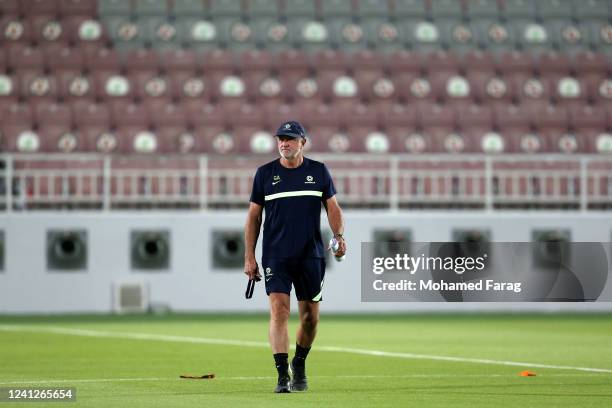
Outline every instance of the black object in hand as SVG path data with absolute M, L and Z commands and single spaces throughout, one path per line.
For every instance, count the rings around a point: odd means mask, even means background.
M 260 279 L 249 279 L 247 286 L 247 288 L 245 294 L 245 298 L 248 299 L 252 298 L 252 296 L 254 291 L 255 283 Z

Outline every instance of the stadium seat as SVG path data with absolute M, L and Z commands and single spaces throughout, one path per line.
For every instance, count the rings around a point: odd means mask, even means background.
M 391 53 L 387 58 L 388 64 L 388 68 L 392 76 L 398 75 L 407 71 L 412 73 L 419 74 L 425 69 L 426 64 L 425 59 L 423 54 L 404 50 Z
M 17 14 L 7 14 L 0 17 L 0 27 L 3 43 L 29 43 L 31 40 L 32 32 L 32 28 L 29 20 L 25 19 L 20 19 Z
M 20 104 L 17 103 L 4 106 L 2 115 L 3 119 L 0 126 L 3 134 L 3 144 L 7 151 L 35 151 L 39 149 L 41 142 L 39 138 L 35 135 L 27 135 L 23 141 L 24 145 L 20 147 L 19 137 L 24 132 L 31 131 L 33 124 L 33 115 L 32 110 L 29 104 Z
M 383 17 L 368 17 L 366 18 L 362 18 L 362 27 L 364 31 L 365 39 L 367 47 L 374 50 L 385 53 L 397 52 L 404 49 L 405 45 L 400 35 L 400 31 L 397 24 Z
M 50 101 L 57 99 L 58 89 L 57 82 L 55 76 L 45 74 L 43 70 L 37 69 L 20 69 L 17 73 L 16 78 L 19 84 L 20 93 L 21 97 L 30 101 L 34 99 L 40 100 L 45 99 Z
M 407 17 L 423 19 L 427 16 L 427 11 L 426 2 L 423 0 L 394 0 L 394 7 L 393 14 L 403 19 Z
M 1 0 L 0 3 L 0 14 L 4 15 L 7 14 L 11 14 L 16 15 L 20 13 L 21 11 L 20 5 L 24 3 L 19 0 Z
M 531 19 L 535 17 L 536 13 L 535 6 L 534 2 L 527 0 L 504 0 L 503 5 L 502 12 L 502 16 L 509 20 L 518 20 Z
M 280 104 L 276 106 L 270 104 L 264 107 L 265 109 L 264 114 L 266 118 L 266 122 L 272 124 L 272 128 L 274 128 L 283 122 L 290 120 L 297 120 L 306 125 L 307 132 L 309 131 L 310 125 L 310 115 L 311 109 L 302 109 L 301 104 Z
M 435 104 L 423 104 L 418 107 L 419 122 L 423 127 L 424 130 L 429 134 L 434 129 L 441 129 L 446 132 L 451 133 L 456 126 L 456 120 L 454 110 L 447 106 Z
M 533 112 L 534 118 L 534 123 L 538 128 L 543 129 L 549 128 L 554 129 L 567 129 L 571 123 L 567 108 L 561 106 L 543 105 Z
M 83 127 L 100 126 L 110 127 L 111 123 L 110 107 L 106 104 L 101 104 L 93 102 L 84 102 L 77 100 L 71 102 L 70 106 L 75 124 L 79 128 Z
M 458 126 L 464 131 L 464 133 L 488 131 L 494 128 L 493 109 L 487 105 L 477 105 L 475 104 L 467 105 L 468 104 L 455 107 L 455 113 Z
M 71 70 L 77 72 L 84 70 L 85 64 L 84 55 L 81 53 L 79 48 L 74 48 L 66 46 L 63 44 L 48 44 L 41 48 L 44 56 L 44 66 L 49 68 L 53 72 L 60 70 Z
M 321 2 L 321 8 L 320 12 L 322 16 L 329 17 L 338 17 L 351 18 L 356 17 L 357 14 L 355 9 L 353 7 L 353 3 L 342 0 L 330 0 Z
M 419 153 L 426 150 L 426 141 L 423 137 L 415 136 L 419 127 L 416 110 L 402 105 L 396 105 L 392 106 L 385 106 L 379 113 L 381 123 L 384 124 L 386 133 L 389 137 L 390 143 L 395 152 L 400 153 L 408 152 L 411 153 Z
M 283 84 L 276 76 L 272 74 L 273 66 L 273 57 L 271 53 L 265 51 L 252 50 L 243 53 L 239 55 L 239 64 L 242 68 L 242 77 L 245 81 L 248 97 L 254 99 L 261 97 L 265 99 L 268 98 L 278 98 L 283 97 L 284 93 Z
M 447 0 L 438 0 L 430 2 L 431 10 L 431 15 L 434 20 L 445 19 L 451 18 L 454 19 L 462 19 L 464 15 L 463 1 Z
M 134 95 L 139 101 L 148 100 L 168 100 L 177 95 L 172 82 L 169 78 L 154 71 L 146 71 L 135 71 L 128 75 L 128 81 L 134 88 Z
M 585 24 L 586 29 L 588 30 L 589 44 L 592 50 L 605 54 L 608 56 L 612 55 L 612 25 L 610 22 L 602 20 L 597 20 Z
M 7 66 L 14 70 L 29 69 L 35 69 L 42 70 L 45 65 L 45 59 L 41 48 L 37 47 L 33 47 L 23 44 L 11 44 L 11 46 L 7 48 L 6 61 L 7 59 Z
M 19 90 L 18 82 L 15 75 L 0 74 L 0 110 L 4 109 L 7 106 L 12 104 L 16 102 L 18 98 Z M 1 115 L 0 118 L 1 121 Z
M 571 0 L 540 0 L 534 3 L 536 16 L 542 20 L 564 20 L 568 21 L 572 19 L 574 12 L 573 4 Z
M 181 15 L 176 18 L 175 22 L 177 29 L 178 40 L 183 47 L 196 50 L 207 50 L 216 48 L 218 39 L 216 26 L 209 20 L 205 18 L 188 15 Z
M 583 24 L 574 23 L 571 19 L 567 20 L 546 20 L 543 24 L 551 38 L 551 47 L 557 51 L 565 54 L 574 55 L 589 48 L 589 33 Z
M 465 22 L 458 19 L 448 18 L 440 18 L 436 20 L 436 22 L 440 29 L 441 40 L 443 47 L 457 53 L 465 53 L 478 48 L 477 40 L 475 37 L 475 32 L 470 23 Z
M 92 17 L 96 16 L 97 12 L 97 0 L 58 0 L 58 11 L 61 16 L 79 15 Z
M 94 49 L 105 46 L 109 43 L 109 38 L 107 29 L 101 22 L 88 16 L 74 15 L 76 16 L 69 16 L 62 20 L 67 33 L 70 44 L 86 47 L 90 47 Z
M 409 20 L 408 19 L 399 21 L 398 26 L 401 40 L 406 47 L 419 52 L 430 52 L 440 50 L 443 48 L 443 42 L 441 37 L 440 26 L 433 22 L 425 20 Z
M 68 68 L 66 69 L 60 69 L 53 71 L 53 73 L 57 79 L 58 97 L 62 98 L 67 103 L 76 100 L 83 102 L 88 101 L 92 101 L 95 97 L 94 82 L 90 76 L 81 73 L 83 72 Z
M 508 52 L 504 53 L 499 56 L 499 68 L 504 75 L 511 75 L 532 76 L 535 72 L 535 61 L 531 54 L 518 52 L 514 51 L 515 52 Z
M 313 19 L 319 16 L 318 3 L 319 2 L 315 2 L 307 0 L 284 0 L 284 15 L 289 19 L 296 16 L 303 17 L 310 19 Z
M 354 77 L 361 95 L 367 102 L 380 104 L 386 102 L 392 104 L 396 101 L 398 94 L 396 87 L 391 77 L 387 75 L 385 67 L 379 60 L 379 55 L 369 51 L 361 51 L 353 56 L 352 61 Z
M 485 17 L 472 20 L 471 25 L 479 47 L 495 54 L 499 54 L 513 50 L 515 48 L 516 40 L 516 34 L 513 27 L 509 24 L 495 19 Z
M 609 128 L 610 123 L 610 119 L 606 113 L 605 107 L 596 107 L 586 106 L 578 107 L 574 106 L 570 108 L 570 114 L 572 126 L 576 133 L 580 142 L 584 145 L 583 149 L 585 153 L 598 153 L 597 144 L 597 138 Z
M 297 15 L 289 18 L 287 22 L 288 34 L 288 38 L 289 42 L 292 47 L 310 52 L 326 50 L 331 48 L 331 36 L 328 27 L 320 21 Z
M 533 106 L 535 107 L 548 104 L 552 99 L 552 84 L 546 78 L 538 77 L 532 77 L 528 78 L 519 75 L 515 75 L 510 79 L 516 101 L 516 103 L 528 106 Z
M 176 24 L 164 16 L 159 17 L 151 16 L 147 16 L 145 17 L 139 17 L 138 22 L 139 29 L 142 33 L 142 38 L 146 46 L 149 46 L 157 50 L 160 49 L 175 48 L 179 46 L 180 42 L 180 38 L 177 32 Z
M 247 13 L 249 19 L 253 19 L 255 17 L 273 17 L 275 18 L 279 16 L 280 5 L 278 0 L 249 0 L 247 3 L 248 8 Z
M 466 11 L 470 18 L 474 19 L 483 18 L 488 18 L 494 20 L 498 19 L 500 12 L 497 1 L 485 0 L 466 0 Z
M 64 43 L 68 42 L 69 37 L 66 28 L 57 18 L 55 15 L 41 15 L 39 16 L 34 16 L 30 17 L 32 31 L 31 36 L 32 41 L 40 45 L 41 44 L 57 42 Z
M 92 71 L 97 70 L 118 71 L 123 67 L 118 53 L 113 49 L 97 47 L 99 48 L 86 48 L 83 52 L 85 61 L 85 69 Z
M 275 52 L 288 49 L 290 47 L 289 43 L 288 26 L 283 22 L 279 21 L 277 17 L 273 16 L 259 16 L 251 18 L 250 22 L 253 33 L 253 40 L 256 47 L 268 50 Z
M 247 22 L 235 17 L 218 17 L 212 20 L 217 29 L 217 36 L 220 47 L 229 49 L 235 52 L 247 50 L 255 48 L 256 39 L 253 31 L 253 27 Z
M 169 14 L 168 5 L 168 1 L 150 0 L 134 0 L 133 6 L 134 10 L 133 11 L 136 16 L 152 16 L 163 17 Z
M 72 112 L 69 105 L 59 104 L 52 102 L 41 101 L 32 103 L 33 111 L 34 121 L 39 127 L 43 127 L 53 125 L 60 125 L 68 129 L 72 127 L 73 123 L 72 116 Z
M 608 20 L 610 16 L 610 6 L 608 0 L 588 0 L 584 1 L 576 0 L 572 0 L 574 4 L 574 16 L 580 21 L 587 21 L 591 22 L 594 20 Z
M 172 14 L 178 17 L 183 16 L 204 17 L 206 12 L 203 1 L 199 0 L 174 0 L 173 5 Z
M 126 128 L 148 129 L 152 122 L 148 112 L 144 104 L 135 104 L 131 103 L 125 104 L 121 104 L 113 103 L 111 106 L 111 121 L 114 126 Z
M 131 102 L 134 98 L 134 85 L 130 83 L 128 78 L 116 71 L 110 71 L 104 70 L 102 71 L 96 71 L 92 72 L 92 78 L 94 82 L 94 86 L 96 97 L 103 100 L 111 100 L 114 102 Z
M 516 35 L 517 45 L 521 50 L 532 53 L 542 53 L 551 49 L 553 44 L 552 39 L 552 35 L 547 31 L 547 27 L 533 20 L 517 20 L 512 22 Z
M 198 58 L 198 56 L 193 50 L 179 49 L 168 49 L 155 54 L 159 56 L 159 65 L 162 71 L 168 74 L 173 74 L 179 72 L 186 72 L 184 71 L 192 72 L 201 69 L 201 62 Z
M 98 11 L 101 17 L 112 16 L 128 16 L 132 14 L 132 1 L 116 0 L 98 0 Z
M 243 17 L 242 2 L 238 1 L 230 0 L 209 0 L 208 7 L 208 11 L 211 17 L 214 19 L 221 16 L 226 17 L 234 17 L 239 19 Z
M 157 72 L 160 67 L 160 55 L 156 50 L 144 49 L 133 50 L 126 53 L 122 53 L 120 56 L 121 65 L 125 67 L 130 73 L 138 71 L 139 72 L 145 71 L 150 72 Z
M 194 70 L 192 71 L 182 70 L 180 71 L 172 72 L 169 74 L 169 78 L 172 84 L 171 86 L 175 91 L 178 98 L 184 101 L 190 101 L 190 103 L 202 103 L 202 101 L 209 101 L 211 97 L 213 85 L 211 81 L 207 80 L 202 74 Z
M 348 79 L 340 84 L 339 89 L 335 89 L 338 78 L 346 77 L 348 64 L 349 60 L 343 52 L 327 50 L 313 54 L 313 64 L 316 68 L 317 80 L 321 88 L 321 93 L 324 98 L 330 98 L 341 95 L 350 96 L 355 92 L 357 92 L 356 85 L 352 79 Z
M 91 152 L 113 150 L 117 143 L 116 136 L 109 134 L 105 135 L 111 129 L 111 117 L 109 107 L 105 104 L 100 104 L 84 102 L 76 100 L 71 103 L 72 113 L 75 123 L 84 145 L 83 149 Z
M 189 126 L 197 129 L 209 126 L 217 128 L 225 128 L 227 120 L 226 116 L 226 112 L 223 108 L 223 106 L 218 104 L 216 105 L 206 103 L 202 103 L 202 101 L 197 101 L 197 103 L 189 103 L 189 101 L 181 101 L 180 108 L 187 116 L 187 122 Z
M 312 64 L 309 56 L 305 53 L 294 50 L 288 50 L 277 54 L 275 65 L 284 67 L 279 72 L 280 80 L 285 86 L 287 97 L 291 99 L 300 98 L 309 98 L 320 94 L 320 90 L 315 79 L 311 77 Z
M 150 124 L 156 128 L 175 128 L 186 129 L 188 124 L 187 117 L 187 113 L 182 110 L 181 106 L 174 104 L 171 100 L 157 99 L 148 99 L 143 103 L 148 119 L 149 117 Z
M 139 48 L 144 47 L 146 39 L 143 27 L 131 17 L 124 15 L 105 17 L 105 24 L 109 37 L 113 43 L 113 46 L 120 50 L 138 49 Z
M 360 50 L 366 48 L 367 40 L 363 26 L 359 23 L 355 22 L 348 17 L 333 17 L 325 19 L 325 24 L 328 28 L 331 39 L 330 43 L 331 47 L 341 50 L 344 52 L 355 52 Z

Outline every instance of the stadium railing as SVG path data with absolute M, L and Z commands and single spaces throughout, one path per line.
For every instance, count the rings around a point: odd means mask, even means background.
M 612 208 L 612 158 L 595 155 L 483 155 L 388 155 L 346 154 L 342 155 L 312 154 L 312 158 L 324 161 L 330 169 L 343 206 L 347 208 L 361 208 L 389 210 L 446 208 L 459 209 L 512 209 L 555 208 L 582 211 Z M 155 209 L 209 210 L 245 207 L 248 203 L 255 169 L 273 158 L 266 156 L 217 156 L 213 155 L 189 156 L 127 156 L 84 154 L 5 154 L 0 156 L 0 205 L 3 211 L 16 211 L 90 209 L 94 210 Z

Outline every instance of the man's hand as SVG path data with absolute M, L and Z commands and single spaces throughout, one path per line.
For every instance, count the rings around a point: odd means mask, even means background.
M 344 238 L 339 236 L 337 236 L 334 238 L 338 241 L 339 245 L 339 248 L 335 255 L 337 258 L 341 257 L 345 255 L 347 249 L 346 242 Z
M 245 258 L 245 260 L 244 273 L 252 280 L 259 281 L 261 280 L 261 276 L 259 272 L 258 265 L 255 258 L 253 257 L 247 257 L 249 258 Z

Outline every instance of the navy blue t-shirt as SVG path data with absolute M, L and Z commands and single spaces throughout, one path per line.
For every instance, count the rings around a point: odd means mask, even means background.
M 263 258 L 325 258 L 325 252 L 320 231 L 320 225 L 321 203 L 335 195 L 336 191 L 329 172 L 323 163 L 305 158 L 299 167 L 292 169 L 283 167 L 278 159 L 259 167 L 255 175 L 250 201 L 260 205 L 264 207 L 265 217 L 263 236 Z

